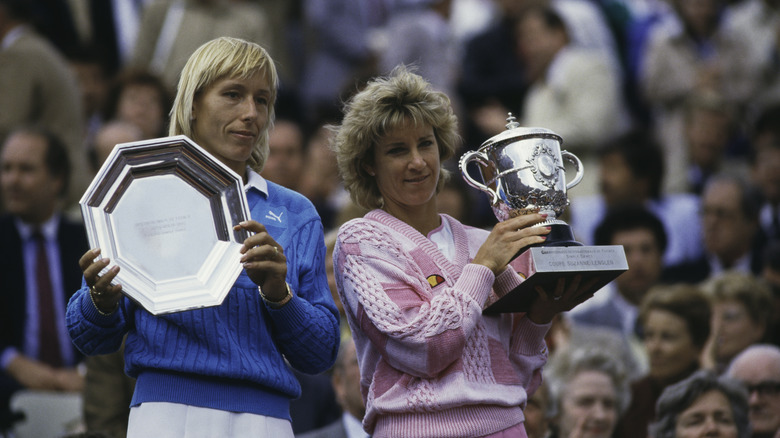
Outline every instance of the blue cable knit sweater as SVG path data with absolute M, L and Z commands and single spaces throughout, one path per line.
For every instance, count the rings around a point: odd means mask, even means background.
M 288 265 L 287 280 L 295 297 L 279 310 L 268 307 L 259 295 L 257 287 L 243 271 L 221 305 L 157 316 L 152 315 L 125 297 L 121 300 L 119 310 L 108 316 L 101 315 L 92 304 L 86 284 L 72 297 L 67 310 L 67 323 L 73 343 L 85 354 L 92 355 L 116 351 L 127 333 L 125 360 L 127 374 L 138 379 L 132 405 L 148 402 L 171 402 L 236 412 L 245 412 L 289 419 L 289 400 L 300 396 L 300 386 L 285 361 L 301 372 L 314 374 L 328 369 L 335 360 L 339 343 L 338 313 L 328 287 L 324 266 L 325 248 L 321 221 L 312 204 L 304 196 L 268 181 L 268 196 L 255 188 L 249 189 L 247 195 L 252 218 L 265 225 L 272 237 L 283 247 Z

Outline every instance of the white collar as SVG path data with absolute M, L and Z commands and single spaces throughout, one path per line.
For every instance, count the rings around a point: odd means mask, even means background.
M 57 234 L 57 227 L 59 220 L 59 214 L 55 213 L 48 220 L 38 227 L 37 227 L 32 224 L 26 223 L 17 217 L 15 220 L 16 225 L 22 240 L 26 240 L 30 238 L 35 229 L 39 228 L 44 237 L 47 241 L 55 239 Z
M 251 188 L 255 188 L 267 197 L 268 197 L 268 187 L 267 180 L 248 166 L 247 167 L 247 182 L 244 186 L 245 193 Z

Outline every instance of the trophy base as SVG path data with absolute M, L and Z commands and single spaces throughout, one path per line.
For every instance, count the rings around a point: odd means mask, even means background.
M 548 232 L 546 241 L 543 243 L 528 246 L 520 250 L 513 258 L 514 260 L 530 248 L 537 247 L 560 247 L 583 246 L 583 244 L 575 240 L 571 226 L 562 221 L 556 220 L 552 221 L 546 221 L 534 226 L 544 227 L 549 226 L 551 229 L 549 234 Z
M 582 275 L 581 286 L 595 279 L 595 283 L 589 289 L 580 291 L 587 294 L 595 292 L 627 270 L 628 266 L 623 247 L 619 245 L 587 246 L 579 245 L 565 246 L 538 246 L 528 248 L 509 264 L 525 279 L 518 287 L 502 296 L 493 295 L 483 308 L 483 314 L 488 315 L 503 313 L 527 312 L 538 296 L 535 286 L 540 286 L 549 292 L 554 291 L 560 278 L 565 278 L 567 283 L 577 275 Z

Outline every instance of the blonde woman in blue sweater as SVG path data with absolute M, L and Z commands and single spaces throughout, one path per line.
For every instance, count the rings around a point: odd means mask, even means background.
M 79 262 L 85 277 L 83 285 L 68 305 L 67 320 L 72 340 L 87 355 L 115 352 L 126 333 L 126 373 L 138 379 L 131 407 L 128 437 L 231 437 L 256 436 L 293 437 L 288 408 L 290 400 L 300 395 L 300 387 L 289 366 L 306 373 L 319 373 L 329 368 L 335 360 L 340 340 L 338 314 L 328 287 L 324 264 L 325 249 L 322 224 L 312 204 L 305 197 L 262 178 L 259 173 L 268 154 L 268 133 L 273 121 L 278 77 L 272 60 L 262 47 L 236 38 L 218 38 L 199 47 L 184 66 L 171 116 L 169 135 L 185 134 L 243 177 L 252 219 L 238 225 L 251 233 L 242 247 L 244 269 L 221 305 L 156 316 L 152 315 L 121 294 L 121 284 L 111 284 L 120 269 L 105 259 L 95 261 L 100 249 L 88 251 Z M 269 211 L 282 221 L 268 221 Z

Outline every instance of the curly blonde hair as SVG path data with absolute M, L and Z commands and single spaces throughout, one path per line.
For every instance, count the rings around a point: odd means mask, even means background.
M 364 208 L 373 209 L 382 207 L 383 199 L 375 180 L 366 170 L 366 165 L 374 165 L 374 147 L 382 137 L 408 120 L 417 125 L 427 125 L 432 126 L 439 148 L 441 162 L 453 156 L 460 142 L 457 120 L 448 97 L 444 93 L 434 90 L 428 82 L 405 66 L 400 64 L 389 75 L 373 79 L 359 92 L 345 103 L 344 116 L 340 126 L 328 126 L 335 134 L 331 140 L 331 146 L 335 153 L 340 174 L 353 202 Z M 449 177 L 449 172 L 444 168 L 440 170 L 437 193 Z
M 237 38 L 220 37 L 203 44 L 191 55 L 183 69 L 180 78 L 174 103 L 170 115 L 169 135 L 185 135 L 191 138 L 193 131 L 192 109 L 195 97 L 215 82 L 224 78 L 248 78 L 259 71 L 265 74 L 271 88 L 271 95 L 269 99 L 269 119 L 264 131 L 260 134 L 249 159 L 249 166 L 259 173 L 262 169 L 269 153 L 268 137 L 275 117 L 274 103 L 276 99 L 278 84 L 278 76 L 273 60 L 264 48 L 257 44 Z

